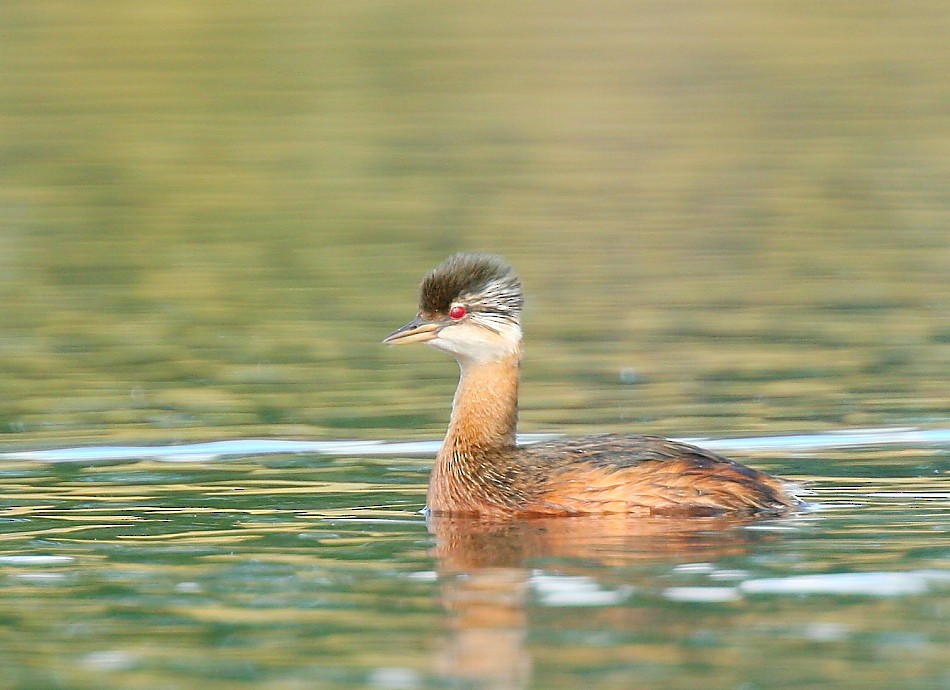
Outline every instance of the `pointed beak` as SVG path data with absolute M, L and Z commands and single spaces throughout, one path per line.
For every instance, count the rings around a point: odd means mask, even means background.
M 439 324 L 418 317 L 387 336 L 381 343 L 393 346 L 421 342 L 427 342 L 436 338 L 438 333 Z

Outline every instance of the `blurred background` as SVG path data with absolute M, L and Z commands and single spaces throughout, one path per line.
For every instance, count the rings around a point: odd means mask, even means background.
M 669 3 L 596 0 L 589 2 L 337 2 L 12 0 L 0 8 L 0 443 L 25 447 L 74 442 L 174 442 L 255 435 L 309 438 L 438 438 L 444 430 L 456 364 L 431 350 L 386 350 L 380 339 L 413 316 L 420 277 L 452 251 L 479 250 L 501 253 L 521 272 L 527 295 L 522 431 L 626 430 L 685 435 L 751 435 L 890 425 L 945 426 L 950 412 L 950 105 L 948 7 L 942 0 Z

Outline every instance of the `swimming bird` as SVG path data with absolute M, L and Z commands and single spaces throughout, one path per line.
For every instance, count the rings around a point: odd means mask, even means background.
M 382 340 L 389 345 L 424 343 L 455 356 L 461 371 L 447 432 L 430 475 L 426 508 L 433 515 L 469 515 L 496 518 L 622 513 L 645 515 L 778 515 L 799 505 L 784 481 L 699 447 L 658 437 L 632 434 L 601 434 L 518 446 L 516 439 L 522 337 L 521 316 L 524 301 L 520 279 L 504 260 L 494 255 L 461 253 L 451 256 L 426 275 L 421 284 L 417 317 Z

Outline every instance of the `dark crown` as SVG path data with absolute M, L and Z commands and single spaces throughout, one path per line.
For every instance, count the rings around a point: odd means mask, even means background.
M 498 256 L 487 254 L 465 254 L 460 253 L 449 257 L 425 277 L 420 287 L 420 312 L 432 315 L 446 315 L 453 303 L 462 303 L 472 312 L 489 313 L 518 320 L 523 304 L 523 300 L 520 282 L 513 269 Z

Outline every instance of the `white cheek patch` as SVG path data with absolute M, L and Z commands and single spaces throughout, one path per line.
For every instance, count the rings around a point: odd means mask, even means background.
M 436 338 L 427 343 L 453 355 L 462 363 L 485 363 L 504 359 L 518 350 L 522 335 L 520 327 L 516 324 L 491 324 L 498 332 L 482 327 L 470 321 L 469 322 L 450 325 L 440 330 Z

